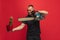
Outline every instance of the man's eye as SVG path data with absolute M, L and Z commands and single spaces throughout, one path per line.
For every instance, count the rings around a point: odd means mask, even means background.
M 32 10 L 28 10 L 26 11 L 30 11 Z

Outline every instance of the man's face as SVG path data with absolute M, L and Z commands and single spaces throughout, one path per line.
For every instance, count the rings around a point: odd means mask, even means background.
M 28 7 L 27 11 L 29 11 L 27 12 L 31 14 L 32 11 L 34 11 L 34 7 L 30 6 L 31 7 Z

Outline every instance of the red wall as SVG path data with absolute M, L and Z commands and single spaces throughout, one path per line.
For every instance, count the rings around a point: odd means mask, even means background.
M 27 15 L 27 11 L 25 10 L 27 10 L 27 6 L 30 4 L 33 4 L 34 5 L 36 10 L 45 9 L 43 10 L 48 10 L 49 14 L 47 15 L 46 19 L 41 21 L 41 36 L 42 40 L 60 40 L 60 24 L 59 26 L 60 20 L 59 22 L 60 18 L 59 20 L 60 14 L 59 10 L 60 8 L 59 3 L 60 5 L 59 0 L 0 0 L 0 40 L 26 40 L 26 31 L 27 27 L 26 26 L 23 30 L 14 32 L 7 32 L 6 29 L 6 25 L 7 25 L 9 21 L 9 17 L 12 16 L 14 17 L 14 22 L 13 26 L 15 27 L 20 24 L 22 23 L 17 21 L 18 17 L 25 17 Z

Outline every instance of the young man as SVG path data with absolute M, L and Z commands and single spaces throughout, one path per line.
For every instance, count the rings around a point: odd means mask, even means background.
M 24 27 L 26 23 L 28 27 L 27 32 L 27 40 L 41 40 L 40 35 L 41 32 L 40 31 L 39 21 L 34 19 L 35 20 L 27 21 L 23 21 L 22 24 L 17 27 L 12 29 L 12 31 L 21 30 L 24 28 Z M 45 16 L 46 15 L 49 13 L 47 11 L 41 10 L 35 11 L 34 6 L 32 5 L 28 5 L 27 12 L 28 10 L 28 15 L 25 17 L 35 17 L 35 13 L 38 12 L 43 15 L 40 16 L 44 15 L 43 16 L 41 19 L 43 19 Z

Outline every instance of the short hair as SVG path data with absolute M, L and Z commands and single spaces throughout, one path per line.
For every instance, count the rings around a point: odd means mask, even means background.
M 35 6 L 32 5 L 28 5 L 29 8 L 30 6 L 33 7 Z

